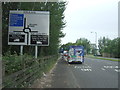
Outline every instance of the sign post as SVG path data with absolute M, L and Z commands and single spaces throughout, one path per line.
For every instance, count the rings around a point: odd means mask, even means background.
M 21 45 L 20 48 L 20 55 L 23 55 L 23 45 Z
M 37 60 L 38 50 L 38 46 L 36 44 L 35 49 L 35 57 Z
M 38 46 L 49 46 L 49 11 L 21 11 L 11 10 L 9 16 L 9 24 L 8 41 L 8 45 L 20 45 L 20 53 L 22 56 L 23 52 L 23 45 L 28 45 L 35 46 L 35 58 L 37 58 L 37 54 L 38 52 L 37 50 Z

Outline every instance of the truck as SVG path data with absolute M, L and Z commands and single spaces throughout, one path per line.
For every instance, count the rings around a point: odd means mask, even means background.
M 81 63 L 81 65 L 84 61 L 84 47 L 82 46 L 70 46 L 69 48 L 68 55 L 68 59 L 67 60 L 69 64 L 72 63 Z

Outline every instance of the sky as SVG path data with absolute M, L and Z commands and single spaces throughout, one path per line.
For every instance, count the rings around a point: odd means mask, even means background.
M 61 44 L 65 44 L 69 42 L 75 43 L 77 39 L 81 38 L 85 38 L 89 40 L 91 43 L 95 43 L 96 39 L 96 33 L 97 35 L 97 42 L 100 37 L 104 37 L 105 36 L 107 38 L 113 39 L 117 37 L 118 37 L 118 3 L 120 0 L 66 0 L 68 3 L 66 7 L 66 9 L 64 13 L 65 17 L 64 21 L 67 22 L 66 25 L 67 26 L 63 29 L 63 33 L 67 34 L 66 35 L 65 37 L 61 39 Z M 94 33 L 91 33 L 92 32 Z

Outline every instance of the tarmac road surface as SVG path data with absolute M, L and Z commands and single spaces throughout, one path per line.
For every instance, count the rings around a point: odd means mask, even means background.
M 114 61 L 102 60 L 99 59 L 85 58 L 85 62 L 82 64 L 68 64 L 65 60 L 61 59 L 60 58 L 57 64 L 55 69 L 54 69 L 52 74 L 54 75 L 52 77 L 51 88 L 118 88 L 118 72 L 120 72 L 119 68 L 118 67 L 118 62 Z

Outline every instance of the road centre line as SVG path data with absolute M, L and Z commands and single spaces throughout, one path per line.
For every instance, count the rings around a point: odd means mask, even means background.
M 118 66 L 104 66 L 104 68 L 118 68 Z

